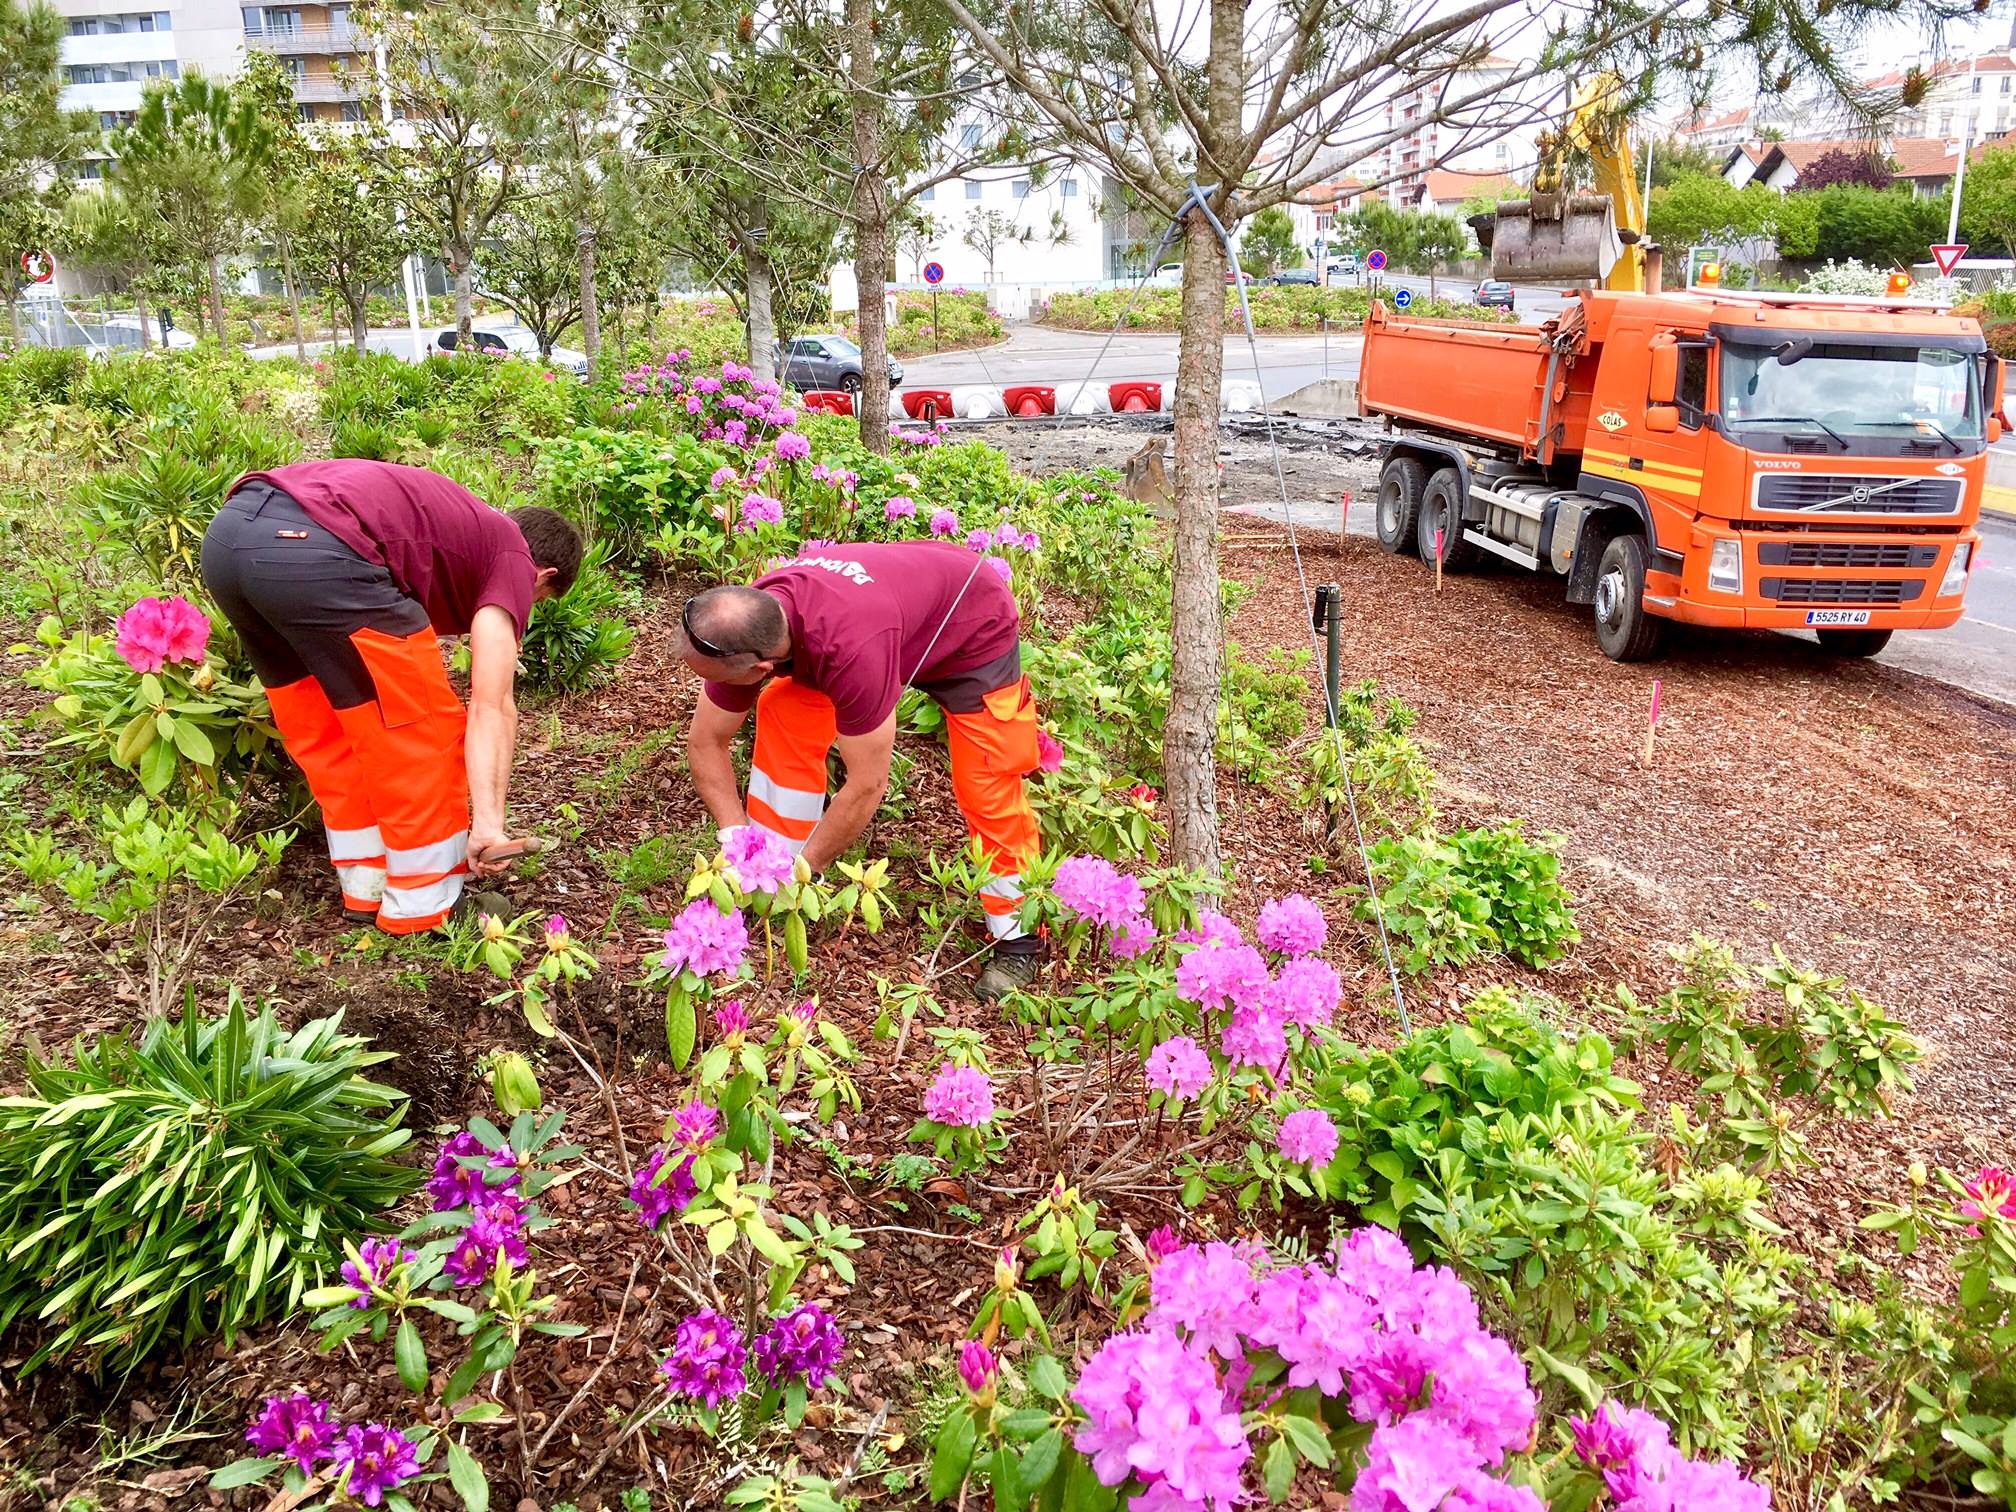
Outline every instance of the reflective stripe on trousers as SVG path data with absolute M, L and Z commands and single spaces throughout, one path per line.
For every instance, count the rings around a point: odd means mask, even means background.
M 980 898 L 989 935 L 997 941 L 1023 938 L 1026 933 L 1020 923 L 1018 915 L 1023 892 L 1020 877 L 1017 873 L 998 876 L 980 890 Z
M 816 829 L 826 804 L 827 756 L 838 735 L 834 708 L 827 697 L 783 677 L 766 684 L 757 701 L 756 733 L 746 806 L 750 819 L 759 827 L 785 840 L 795 856 Z
M 332 864 L 337 876 L 345 908 L 355 912 L 376 912 L 380 907 L 386 881 L 386 860 L 382 838 L 376 824 L 354 829 L 338 829 L 325 823 L 325 835 Z
M 419 932 L 441 923 L 459 898 L 466 879 L 468 833 L 466 829 L 449 839 L 410 849 L 388 848 L 386 877 L 379 926 L 391 933 Z

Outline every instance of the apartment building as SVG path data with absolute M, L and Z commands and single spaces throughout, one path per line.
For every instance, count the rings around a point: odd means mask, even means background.
M 298 107 L 305 120 L 334 121 L 362 119 L 365 64 L 345 3 L 242 6 L 234 0 L 175 0 L 165 9 L 134 10 L 135 0 L 54 0 L 67 26 L 60 53 L 65 82 L 62 104 L 95 112 L 106 130 L 126 124 L 138 107 L 147 81 L 195 72 L 225 79 L 237 73 L 251 48 L 274 53 L 293 77 Z
M 1383 186 L 1380 192 L 1396 210 L 1420 203 L 1431 171 L 1446 170 L 1491 178 L 1522 176 L 1532 169 L 1541 122 L 1522 120 L 1511 83 L 1519 67 L 1513 60 L 1493 56 L 1473 65 L 1444 72 L 1397 92 L 1385 103 L 1382 135 L 1391 140 L 1353 169 L 1360 178 Z M 1459 106 L 1476 95 L 1477 103 Z

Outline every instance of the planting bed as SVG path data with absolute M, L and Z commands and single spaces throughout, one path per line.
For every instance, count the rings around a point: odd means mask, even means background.
M 1065 904 L 1044 915 L 1055 933 L 1038 1016 L 1018 1018 L 965 993 L 979 931 L 929 873 L 964 842 L 940 741 L 905 732 L 909 769 L 863 846 L 889 861 L 894 917 L 816 929 L 802 973 L 750 918 L 752 975 L 735 987 L 757 1042 L 809 998 L 854 1048 L 859 1107 L 780 1097 L 789 1134 L 748 1161 L 772 1214 L 850 1227 L 858 1248 L 808 1264 L 790 1295 L 831 1312 L 845 1342 L 833 1379 L 790 1425 L 651 1415 L 709 1275 L 640 1223 L 632 1183 L 730 1031 L 702 1006 L 694 1061 L 668 1050 L 665 982 L 647 980 L 715 832 L 686 779 L 680 737 L 698 688 L 670 647 L 683 593 L 736 560 L 665 549 L 643 574 L 628 650 L 599 682 L 524 707 L 512 794 L 513 826 L 557 841 L 512 887 L 524 912 L 562 915 L 595 974 L 545 1001 L 562 1040 L 535 1034 L 517 996 L 469 957 L 344 926 L 314 848 L 300 842 L 210 918 L 188 982 L 205 1013 L 221 1013 L 231 985 L 293 1026 L 330 1014 L 396 1057 L 368 1073 L 408 1096 L 418 1165 L 474 1117 L 507 1125 L 492 1094 L 499 1056 L 524 1055 L 575 1146 L 536 1202 L 550 1223 L 529 1237 L 548 1320 L 580 1331 L 528 1339 L 510 1373 L 477 1384 L 500 1414 L 457 1429 L 496 1507 L 719 1506 L 761 1475 L 802 1478 L 763 1506 L 855 1506 L 992 1505 L 980 1472 L 932 1487 L 948 1424 L 999 1393 L 1028 1407 L 1051 1355 L 1076 1379 L 1149 1298 L 1129 1282 L 1173 1242 L 1258 1237 L 1311 1254 L 1401 1197 L 1394 1151 L 1425 1193 L 1430 1146 L 1477 1107 L 1480 1132 L 1518 1097 L 1437 1062 L 1414 1091 L 1467 1100 L 1334 1190 L 1306 1171 L 1283 1185 L 1271 1109 L 1318 1106 L 1344 1126 L 1399 1082 L 1405 1045 L 1358 856 L 1303 786 L 1321 741 L 1314 671 L 1263 660 L 1309 646 L 1300 589 L 1274 526 L 1226 515 L 1225 576 L 1245 588 L 1226 627 L 1242 654 L 1220 793 L 1231 922 L 1266 938 L 1262 902 L 1300 892 L 1314 901 L 1341 989 L 1330 1040 L 1302 1039 L 1281 1081 L 1223 1063 L 1210 1179 L 1177 1158 L 1204 1144 L 1195 1114 L 1151 1097 L 1139 1047 L 1090 1008 L 1125 972 Z M 2010 1156 L 2016 1092 L 2005 1043 L 2016 955 L 2016 716 L 1879 665 L 1832 666 L 1784 637 L 1686 640 L 1661 667 L 1666 712 L 1653 765 L 1639 763 L 1651 672 L 1608 664 L 1545 584 L 1454 576 L 1432 597 L 1419 564 L 1327 532 L 1302 533 L 1309 578 L 1345 586 L 1345 684 L 1369 679 L 1419 714 L 1385 754 L 1433 766 L 1432 818 L 1376 826 L 1372 839 L 1425 866 L 1437 836 L 1498 838 L 1540 907 L 1552 906 L 1550 834 L 1575 916 L 1512 959 L 1489 948 L 1405 976 L 1411 1025 L 1446 1046 L 1489 987 L 1510 988 L 1508 1046 L 1562 1029 L 1576 1117 L 1605 1117 L 1616 1076 L 1642 1090 L 1644 1145 L 1591 1186 L 1590 1205 L 1644 1191 L 1714 1263 L 1659 1293 L 1712 1316 L 1717 1273 L 1776 1276 L 1812 1294 L 1744 1312 L 1744 1327 L 1838 1345 L 1856 1390 L 1907 1392 L 1879 1369 L 1899 1349 L 1876 1314 L 1896 1287 L 1929 1306 L 1954 1306 L 1952 1258 L 1996 1240 L 1928 1216 L 1913 1255 L 1861 1221 L 1914 1197 L 1913 1161 L 1968 1177 Z M 56 1366 L 14 1378 L 38 1336 L 26 1322 L 0 1336 L 0 1507 L 270 1507 L 279 1484 L 211 1489 L 267 1397 L 303 1390 L 345 1423 L 410 1421 L 463 1354 L 449 1317 L 415 1314 L 433 1376 L 419 1393 L 368 1331 L 321 1351 L 310 1307 L 237 1336 L 154 1351 L 123 1378 Z M 1450 1261 L 1531 1373 L 1541 1418 L 1512 1436 L 1517 1471 L 1561 1509 L 1646 1506 L 1576 1466 L 1564 1420 L 1606 1396 L 1684 1423 L 1697 1458 L 1742 1457 L 1787 1508 L 1860 1500 L 1905 1451 L 1868 1446 L 1844 1420 L 1799 1441 L 1745 1379 L 1691 1375 L 1633 1354 L 1657 1329 L 1570 1354 L 1582 1300 L 1551 1321 L 1492 1289 L 1505 1265 L 1410 1213 L 1417 1261 Z M 1797 1111 L 1795 1150 L 1751 1130 L 1756 1186 L 1746 1200 L 1693 1132 L 1723 1115 L 1700 1086 L 1715 1068 L 1661 1033 L 1679 1010 L 1651 1006 L 1682 977 L 1669 952 L 1699 933 L 1767 966 L 1772 947 L 1869 995 L 1923 1045 L 1915 1095 L 1887 1087 L 1835 1118 L 1789 1077 L 1768 1103 Z M 0 1090 L 19 1091 L 29 1056 L 135 1027 L 146 996 L 129 937 L 12 873 L 0 955 Z M 1110 1250 L 1098 1290 L 1023 1276 L 1050 1338 L 990 1333 L 1014 1380 L 954 1368 L 1008 1243 L 1036 1258 L 1029 1214 L 1059 1182 L 1093 1201 Z M 0 796 L 11 829 L 41 827 L 137 791 L 109 768 L 80 777 L 47 749 L 46 694 L 11 674 L 0 686 L 8 749 Z M 88 451 L 44 406 L 0 415 L 10 521 L 37 552 L 64 538 L 49 510 Z M 1041 806 L 1082 770 L 1113 824 L 1153 832 L 1152 747 L 1130 748 L 1131 706 L 1037 787 Z M 948 1053 L 989 1061 L 1001 1146 L 977 1166 L 913 1136 Z M 1101 676 L 1158 687 L 1134 652 L 1096 650 L 1120 606 L 1017 562 L 1038 590 L 1045 656 L 1080 647 Z M 517 436 L 490 452 L 436 440 L 429 461 L 494 491 L 564 490 Z M 1139 436 L 1002 430 L 1033 474 L 1119 463 Z M 659 399 L 663 375 L 627 382 L 600 413 L 538 420 L 546 394 L 518 397 L 510 425 L 580 436 Z M 813 458 L 859 469 L 863 522 L 910 488 L 923 519 L 938 501 L 849 451 L 839 424 L 817 430 Z M 1369 466 L 1302 448 L 1287 464 L 1297 498 L 1369 487 Z M 1557 1108 L 1513 1202 L 1602 1138 Z M 1335 1478 L 1285 1452 L 1264 1482 L 1289 1507 L 1344 1506 Z M 1905 1498 L 1946 1506 L 1983 1461 L 1950 1441 Z M 1225 503 L 1271 496 L 1272 458 L 1228 446 Z M 7 593 L 10 637 L 30 641 L 42 603 L 26 572 Z M 943 1011 L 897 1028 L 889 985 L 923 984 Z M 1980 1442 L 1999 1399 L 1999 1355 L 1960 1430 Z M 301 447 L 327 447 L 331 379 L 308 377 L 325 412 L 298 425 Z M 1041 522 L 1061 556 L 1078 516 L 1014 495 Z M 612 541 L 662 524 L 616 512 L 605 482 L 599 523 Z M 1103 1506 L 1089 1478 L 1058 1473 L 1055 1505 Z M 1531 1294 L 1570 1284 L 1562 1240 Z M 1830 1324 L 1817 1285 L 1872 1315 Z M 1358 1428 L 1326 1418 L 1336 1454 L 1360 1453 Z M 1318 1418 L 1317 1391 L 1302 1380 L 1282 1411 Z M 273 812 L 301 825 L 300 801 L 268 778 Z M 1827 1400 L 1786 1363 L 1784 1400 Z M 691 528 L 722 534 L 696 481 Z M 1724 1484 L 1691 1506 L 1757 1507 Z M 1952 1370 L 1931 1366 L 1913 1379 L 1937 1402 Z M 1115 843 L 1116 864 L 1147 877 L 1154 861 Z M 1385 893 L 1397 949 L 1410 894 Z M 807 535 L 826 499 L 794 493 Z M 1060 1026 L 1076 1034 L 1070 1055 L 1041 1052 Z M 1614 1210 L 1602 1221 L 1637 1236 L 1641 1214 Z M 420 1219 L 429 1200 L 415 1192 L 392 1217 Z M 1449 1201 L 1482 1234 L 1488 1208 Z M 420 1503 L 457 1504 L 443 1480 Z M 91 585 L 112 602 L 131 576 Z

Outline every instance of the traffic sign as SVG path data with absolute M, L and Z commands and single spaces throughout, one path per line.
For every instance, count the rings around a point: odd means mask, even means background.
M 1395 292 L 1394 298 L 1397 307 L 1404 310 L 1411 306 L 1414 296 L 1411 291 L 1403 288 Z
M 52 280 L 56 272 L 55 260 L 45 251 L 29 251 L 21 254 L 20 261 L 21 268 L 31 283 L 41 284 Z
M 1383 249 L 1374 249 L 1367 254 L 1366 265 L 1373 272 L 1383 271 L 1387 264 L 1387 256 Z
M 1930 247 L 1930 251 L 1941 276 L 1950 276 L 1959 261 L 1969 249 L 1969 244 L 1935 244 Z
M 923 279 L 930 285 L 938 285 L 943 281 L 945 274 L 942 264 L 933 260 L 925 265 L 923 271 Z

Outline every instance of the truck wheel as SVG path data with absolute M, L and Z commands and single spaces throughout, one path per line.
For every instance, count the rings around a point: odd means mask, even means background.
M 1437 471 L 1429 480 L 1423 495 L 1417 523 L 1417 550 L 1422 559 L 1432 565 L 1436 554 L 1436 536 L 1439 529 L 1442 534 L 1441 552 L 1445 572 L 1461 572 L 1475 566 L 1481 553 L 1475 545 L 1462 537 L 1461 505 L 1462 485 L 1460 474 L 1454 467 L 1445 467 Z
M 1647 560 L 1644 537 L 1634 534 L 1617 535 L 1607 543 L 1600 559 L 1594 601 L 1595 633 L 1600 647 L 1611 660 L 1626 662 L 1649 660 L 1658 654 L 1663 636 L 1663 622 L 1649 613 L 1643 605 Z
M 1848 658 L 1864 658 L 1876 655 L 1886 647 L 1892 636 L 1892 630 L 1848 629 L 1816 630 L 1822 653 L 1830 656 Z
M 1427 481 L 1426 467 L 1411 457 L 1394 457 L 1388 461 L 1381 475 L 1375 517 L 1376 534 L 1383 548 L 1393 554 L 1410 554 L 1415 552 L 1417 521 Z

